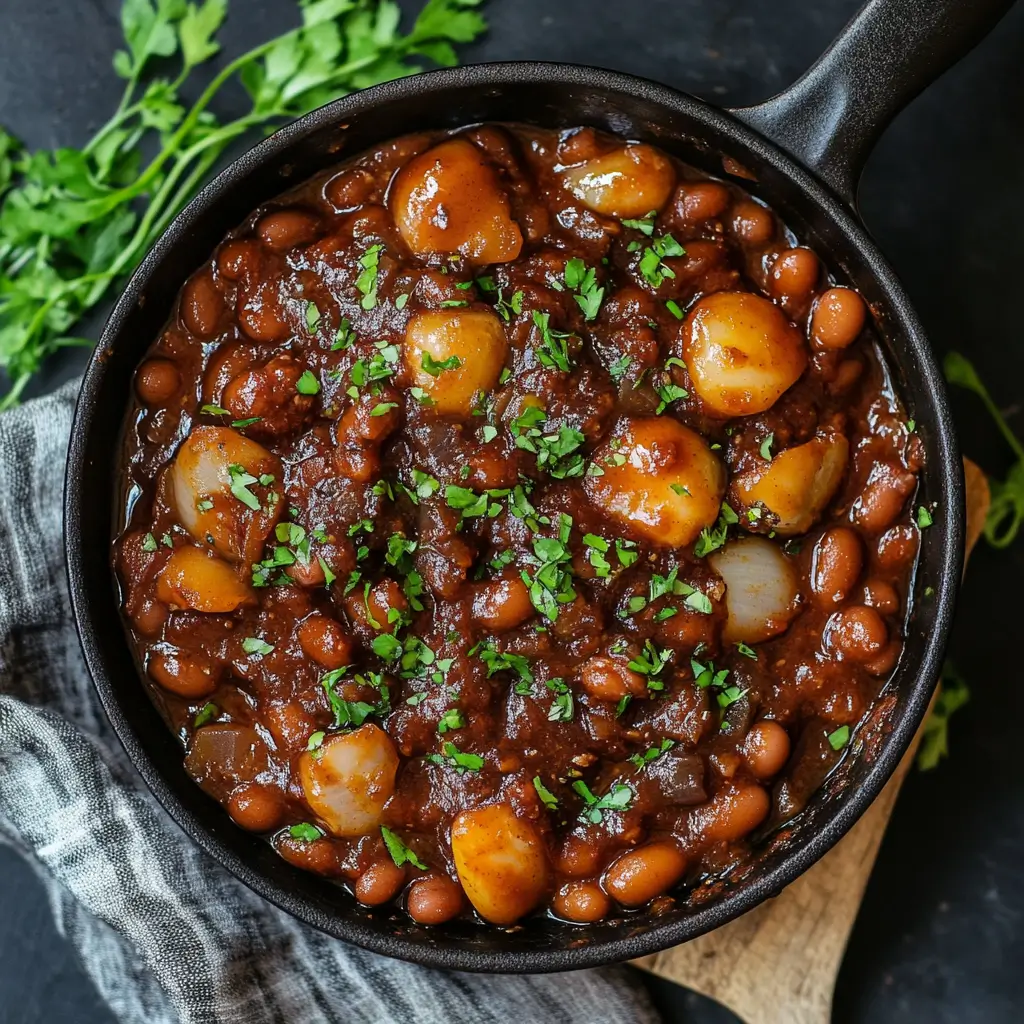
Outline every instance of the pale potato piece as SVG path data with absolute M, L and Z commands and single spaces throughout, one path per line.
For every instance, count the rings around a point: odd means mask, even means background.
M 351 732 L 337 733 L 328 737 L 317 750 L 304 752 L 299 760 L 299 774 L 306 801 L 311 809 L 326 825 L 333 835 L 353 837 L 368 834 L 379 827 L 384 806 L 393 794 L 399 761 L 394 745 L 386 733 L 374 724 L 368 723 Z
M 700 436 L 669 416 L 654 418 L 622 420 L 594 456 L 593 463 L 604 475 L 585 477 L 584 487 L 591 502 L 640 536 L 665 547 L 681 547 L 693 542 L 703 529 L 716 521 L 726 485 L 725 469 Z
M 458 252 L 479 265 L 513 261 L 519 256 L 523 241 L 521 230 L 511 214 L 508 200 L 491 165 L 487 163 L 481 150 L 465 138 L 455 138 L 439 144 L 409 161 L 396 175 L 389 190 L 388 204 L 404 241 L 416 255 Z
M 451 824 L 451 845 L 457 873 L 464 890 L 475 908 L 487 920 L 498 925 L 510 925 L 530 911 L 539 903 L 548 885 L 548 865 L 544 844 L 533 825 L 518 818 L 509 804 L 495 804 L 460 813 Z
M 564 185 L 589 209 L 603 215 L 622 218 L 640 218 L 663 207 L 675 185 L 676 175 L 671 162 L 662 154 L 649 146 L 641 144 L 631 144 L 578 165 L 567 168 L 562 174 Z
M 434 402 L 436 411 L 442 414 L 469 416 L 480 392 L 490 390 L 496 385 L 507 355 L 508 346 L 502 323 L 494 313 L 486 310 L 457 309 L 424 312 L 413 317 L 406 330 L 404 358 L 410 381 L 424 390 Z M 456 357 L 460 364 L 450 369 L 441 369 L 434 365 L 434 374 L 423 368 L 424 352 L 438 365 Z
M 747 508 L 761 504 L 779 519 L 771 524 L 776 533 L 787 535 L 804 533 L 811 527 L 839 487 L 848 463 L 849 443 L 843 434 L 831 434 L 781 452 L 766 464 L 763 471 L 756 469 L 734 479 L 734 488 L 740 503 Z M 747 517 L 740 515 L 741 524 Z
M 263 501 L 259 510 L 251 509 L 231 492 L 232 476 L 230 467 L 237 466 L 257 479 L 264 474 L 274 477 L 279 493 L 283 493 L 281 462 L 262 446 L 230 428 L 200 426 L 194 428 L 177 453 L 170 470 L 170 494 L 180 522 L 199 543 L 211 545 L 223 558 L 249 565 L 259 560 L 265 540 L 280 516 L 284 501 Z
M 709 563 L 726 584 L 725 602 L 727 618 L 721 638 L 727 643 L 744 642 L 748 644 L 760 642 L 785 630 L 798 609 L 799 584 L 795 569 L 778 546 L 766 538 L 750 536 L 731 541 L 722 549 L 708 556 Z
M 234 568 L 213 554 L 190 545 L 175 550 L 160 573 L 156 587 L 156 598 L 175 608 L 189 608 L 206 613 L 228 613 L 245 604 L 255 603 L 255 595 L 250 587 L 239 578 Z
M 755 414 L 769 409 L 781 395 L 799 379 L 807 363 L 806 347 L 800 333 L 779 308 L 767 300 L 751 293 L 722 291 L 705 297 L 690 311 L 683 326 L 682 355 L 690 374 L 695 392 L 711 413 L 725 417 Z

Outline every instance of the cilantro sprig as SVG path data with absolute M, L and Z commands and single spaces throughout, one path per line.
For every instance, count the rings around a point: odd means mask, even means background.
M 228 148 L 243 136 L 258 138 L 267 131 L 354 90 L 422 70 L 411 58 L 422 57 L 441 64 L 457 64 L 454 45 L 471 41 L 487 27 L 476 8 L 482 0 L 427 0 L 413 24 L 403 31 L 399 6 L 391 0 L 299 0 L 300 25 L 226 62 L 189 107 L 182 99 L 191 89 L 193 71 L 219 53 L 218 32 L 228 13 L 228 0 L 123 0 L 121 13 L 124 47 L 113 56 L 113 72 L 125 81 L 122 99 L 105 125 L 80 149 L 65 147 L 30 153 L 0 128 L 0 367 L 8 381 L 0 408 L 15 405 L 34 374 L 59 349 L 93 344 L 75 333 L 76 324 L 129 276 L 160 234 L 201 187 Z M 221 121 L 215 113 L 222 91 L 240 85 L 248 96 L 248 109 L 235 120 Z M 376 289 L 368 288 L 362 303 L 370 305 Z

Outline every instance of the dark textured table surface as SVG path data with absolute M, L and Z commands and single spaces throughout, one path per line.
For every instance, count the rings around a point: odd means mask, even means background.
M 1010 1024 L 1024 1019 L 1024 797 L 1019 771 L 1024 692 L 1014 658 L 1019 626 L 1018 591 L 1024 568 L 1024 540 L 1004 552 L 983 548 L 974 556 L 960 602 L 951 655 L 972 687 L 972 702 L 953 719 L 950 759 L 930 774 L 912 773 L 901 795 L 843 965 L 835 1000 L 835 1024 Z M 1020 293 L 1024 208 L 1020 177 L 1024 159 L 1024 4 L 1019 4 L 989 38 L 898 118 L 869 162 L 861 194 L 864 219 L 903 278 L 938 350 L 959 349 L 970 354 L 1019 434 L 1024 434 L 1024 417 L 1016 407 L 1024 395 L 1024 322 Z M 534 58 L 598 64 L 655 78 L 723 104 L 752 103 L 785 86 L 810 64 L 859 4 L 852 0 L 647 0 L 625 4 L 606 0 L 490 0 L 491 35 L 465 52 L 465 60 Z M 82 143 L 115 106 L 121 85 L 110 70 L 110 55 L 119 43 L 118 0 L 3 0 L 0 4 L 0 122 L 35 147 Z M 0 1021 L 16 1024 L 108 1024 L 112 1019 L 52 923 L 45 897 L 29 869 L 9 850 L 0 848 Z M 231 54 L 288 26 L 296 15 L 291 0 L 232 0 L 233 13 L 222 35 Z M 963 448 L 991 471 L 1006 471 L 1008 454 L 972 397 L 955 395 Z M 731 1014 L 668 983 L 653 982 L 651 988 L 667 1019 L 717 1024 L 736 1020 Z M 47 388 L 78 371 L 77 363 L 53 366 L 40 385 Z

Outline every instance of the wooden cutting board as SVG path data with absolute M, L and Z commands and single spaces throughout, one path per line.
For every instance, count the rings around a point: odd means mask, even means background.
M 896 772 L 866 813 L 836 847 L 774 899 L 721 928 L 682 945 L 634 962 L 639 966 L 705 995 L 732 1009 L 747 1024 L 830 1024 L 835 983 L 845 948 L 900 787 L 913 761 L 921 735 L 920 730 Z M 986 477 L 975 464 L 965 459 L 967 506 L 966 548 L 968 555 L 979 538 L 990 498 Z

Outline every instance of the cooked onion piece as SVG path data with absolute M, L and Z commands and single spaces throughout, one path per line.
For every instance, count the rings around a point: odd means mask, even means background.
M 409 161 L 393 179 L 388 198 L 389 206 L 405 242 L 416 255 L 457 252 L 479 264 L 508 262 L 518 257 L 523 241 L 521 230 L 511 215 L 508 200 L 500 185 L 494 169 L 486 162 L 482 152 L 466 138 L 455 138 L 437 145 Z
M 358 836 L 367 834 L 379 826 L 384 806 L 393 794 L 399 761 L 394 745 L 386 733 L 375 725 L 368 723 L 351 732 L 334 734 L 325 740 L 319 749 L 302 753 L 299 764 L 299 775 L 307 803 L 333 834 L 339 836 Z
M 548 866 L 543 843 L 535 828 L 530 823 L 518 818 L 509 804 L 497 804 L 463 812 L 452 822 L 451 847 L 459 879 L 468 897 L 481 916 L 495 924 L 512 924 L 535 907 L 545 892 L 548 880 Z
M 746 292 L 717 292 L 702 299 L 689 313 L 683 327 L 683 356 L 697 394 L 711 413 L 726 417 L 755 414 L 767 410 L 802 374 L 807 362 L 806 348 L 800 334 L 778 307 L 762 297 Z
M 259 477 L 281 484 L 281 465 L 279 460 L 259 444 L 230 428 L 200 426 L 195 428 L 178 451 L 170 471 L 170 491 L 180 522 L 199 543 L 210 544 L 222 557 L 248 565 L 258 560 L 266 537 L 280 516 L 283 501 L 260 501 L 251 488 L 261 488 Z M 245 476 L 253 478 L 252 482 L 244 483 Z
M 407 327 L 404 351 L 404 358 L 410 380 L 425 391 L 435 404 L 436 411 L 443 414 L 467 416 L 471 413 L 478 394 L 495 386 L 505 361 L 508 347 L 502 324 L 497 315 L 485 310 L 465 309 L 423 312 L 414 317 Z
M 762 537 L 745 537 L 731 542 L 724 548 L 710 555 L 707 560 L 726 584 L 725 603 L 728 617 L 721 636 L 725 643 L 757 643 L 784 631 L 797 611 L 798 581 L 795 569 L 776 544 Z
M 753 470 L 734 479 L 733 486 L 740 503 L 748 508 L 761 504 L 778 519 L 771 524 L 776 533 L 788 535 L 806 532 L 812 526 L 840 485 L 848 463 L 849 443 L 843 434 L 836 433 L 814 439 L 804 444 L 786 450 L 775 456 L 763 471 Z
M 566 187 L 588 208 L 603 215 L 622 218 L 639 218 L 664 206 L 675 184 L 675 171 L 667 158 L 649 146 L 638 144 L 632 144 L 566 169 L 562 176 Z
M 255 595 L 250 587 L 241 580 L 232 566 L 212 554 L 192 546 L 183 546 L 175 550 L 162 570 L 157 582 L 156 593 L 157 599 L 175 608 L 189 608 L 206 613 L 226 613 L 234 611 L 242 605 L 255 603 Z
M 685 546 L 717 519 L 726 482 L 724 468 L 699 435 L 670 417 L 623 420 L 594 455 L 593 464 L 603 475 L 587 475 L 584 484 L 589 499 L 602 510 L 648 540 L 667 547 Z

